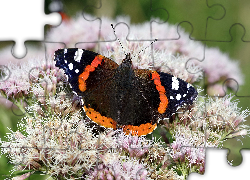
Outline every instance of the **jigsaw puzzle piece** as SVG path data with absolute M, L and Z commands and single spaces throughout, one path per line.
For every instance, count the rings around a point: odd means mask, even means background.
M 188 180 L 193 179 L 191 180 L 205 179 L 203 180 L 213 179 L 217 180 L 222 179 L 226 179 L 230 180 L 237 179 L 248 179 L 248 176 L 250 176 L 246 173 L 248 172 L 250 159 L 250 155 L 249 151 L 244 150 L 242 153 L 244 158 L 242 164 L 236 167 L 233 167 L 229 165 L 230 163 L 226 161 L 226 157 L 228 151 L 224 149 L 218 149 L 208 148 L 207 150 L 206 167 L 206 171 L 205 175 L 199 175 L 195 173 L 190 174 L 188 178 Z
M 243 109 L 239 107 L 240 105 L 238 100 L 232 95 L 227 95 L 223 97 L 209 97 L 206 106 L 206 115 L 207 123 L 206 128 L 207 140 L 208 138 L 207 145 L 209 141 L 216 146 L 213 147 L 222 148 L 226 148 L 230 150 L 229 152 L 228 160 L 232 161 L 235 166 L 241 163 L 240 149 L 245 148 L 250 148 L 248 143 L 249 139 L 247 135 L 248 133 L 248 126 L 244 125 L 246 121 L 249 114 L 249 109 Z
M 237 27 L 241 27 L 241 31 L 237 29 L 236 33 L 240 35 L 243 29 L 244 33 L 244 38 L 245 42 L 250 40 L 250 35 L 249 31 L 250 31 L 247 18 L 249 14 L 248 8 L 249 2 L 245 0 L 234 1 L 232 0 L 228 1 L 218 0 L 220 1 L 208 0 L 208 4 L 211 6 L 217 4 L 221 5 L 223 8 L 225 12 L 222 18 L 218 19 L 210 19 L 208 20 L 207 29 L 207 39 L 211 41 L 215 41 L 219 42 L 223 41 L 226 42 L 231 41 L 233 40 L 230 32 L 232 27 L 237 26 Z
M 171 25 L 166 23 L 166 24 L 161 25 L 158 29 L 156 25 L 154 29 L 153 28 L 151 33 L 153 37 L 157 39 L 157 41 L 153 44 L 154 49 L 160 50 L 164 50 L 165 52 L 175 56 L 181 56 L 186 58 L 185 67 L 186 67 L 185 72 L 186 70 L 189 75 L 190 76 L 194 76 L 194 80 L 191 80 L 192 83 L 196 80 L 195 76 L 199 76 L 199 74 L 202 73 L 202 65 L 201 68 L 189 68 L 197 64 L 202 63 L 205 59 L 206 44 L 204 44 L 198 41 L 191 40 L 189 35 L 179 26 Z M 169 39 L 158 39 L 158 35 L 157 31 L 161 30 L 160 29 L 164 30 L 165 33 L 168 34 Z M 175 37 L 174 32 L 173 34 L 175 28 L 177 28 L 178 34 L 178 38 Z M 175 71 L 178 71 L 178 68 L 176 68 Z
M 97 47 L 96 52 L 98 49 L 98 42 L 100 41 L 104 41 L 102 38 L 101 34 L 101 30 L 102 20 L 99 18 L 88 14 L 87 15 L 85 11 L 90 12 L 92 12 L 91 8 L 95 9 L 96 8 L 98 9 L 102 7 L 101 1 L 97 0 L 99 1 L 87 2 L 83 5 L 82 2 L 78 2 L 79 6 L 82 5 L 78 12 L 73 14 L 75 15 L 71 17 L 66 18 L 68 19 L 63 21 L 62 22 L 59 26 L 55 27 L 51 27 L 48 31 L 46 38 L 46 41 L 53 42 L 60 42 L 65 43 L 66 47 L 68 48 L 72 48 L 76 46 L 76 44 L 77 44 L 79 48 L 86 49 L 94 49 Z M 70 10 L 71 9 L 67 9 L 67 2 L 61 4 L 61 6 L 65 5 L 66 6 L 59 8 L 61 9 L 65 9 L 65 14 L 68 10 L 70 14 Z M 91 11 L 86 11 L 89 10 Z
M 190 130 L 187 127 L 185 131 L 185 129 L 180 129 L 180 132 L 175 134 L 173 138 L 176 139 L 170 145 L 171 150 L 170 154 L 178 169 L 180 170 L 182 165 L 185 164 L 185 169 L 183 169 L 182 174 L 185 178 L 192 172 L 195 172 L 200 174 L 204 174 L 205 170 L 206 154 L 206 147 L 208 147 L 212 145 L 211 143 L 207 142 L 206 141 L 208 137 L 207 136 L 206 129 L 204 132 L 200 131 Z
M 0 39 L 5 41 L 15 39 L 15 45 L 12 50 L 14 56 L 18 58 L 23 58 L 27 52 L 27 49 L 24 44 L 27 40 L 40 40 L 40 41 L 44 39 L 44 24 L 52 24 L 54 25 L 59 24 L 60 17 L 57 13 L 48 15 L 45 15 L 43 11 L 44 9 L 44 1 L 40 0 L 35 2 L 31 0 L 18 1 L 14 0 L 10 0 L 3 3 L 0 8 L 1 16 L 1 32 Z M 13 16 L 13 12 L 15 12 L 15 16 Z M 18 33 L 15 32 L 18 31 Z
M 249 113 L 249 109 L 244 110 L 240 110 L 243 112 L 239 114 L 240 109 L 243 109 L 239 107 L 241 106 L 245 106 L 245 104 L 249 105 L 249 97 L 237 97 L 237 95 L 234 99 L 239 102 L 238 106 L 239 106 L 238 110 L 235 110 L 236 114 L 236 116 L 232 116 L 231 118 L 225 118 L 224 122 L 229 124 L 229 129 L 233 129 L 230 131 L 234 132 L 228 135 L 229 138 L 224 141 L 223 144 L 223 148 L 227 148 L 229 150 L 228 157 L 227 156 L 229 162 L 230 160 L 234 166 L 237 166 L 241 164 L 242 158 L 242 149 L 250 149 L 249 141 L 248 130 L 248 125 L 249 117 L 247 117 Z M 231 105 L 231 108 L 233 108 L 233 105 Z
M 99 40 L 100 28 L 100 24 L 101 26 L 100 20 L 98 19 L 91 21 L 85 19 L 80 15 L 76 16 L 78 17 L 72 18 L 67 22 L 63 22 L 60 26 L 54 27 L 53 27 L 49 30 L 45 39 L 49 42 L 60 42 L 65 43 L 67 48 L 71 48 L 75 47 L 75 44 L 82 42 L 81 48 L 86 49 L 94 49 Z
M 28 65 L 30 60 L 44 57 L 44 49 L 41 47 L 39 47 L 39 44 L 35 42 L 30 42 L 28 41 L 25 43 L 28 50 L 28 52 L 24 58 L 20 59 L 15 58 L 12 54 L 11 50 L 13 46 L 7 46 L 0 51 L 0 58 L 3 60 L 0 62 L 0 66 L 3 74 L 4 78 L 1 82 L 1 89 L 5 90 L 6 92 L 5 97 L 1 98 L 1 104 L 12 109 L 13 113 L 19 116 L 23 116 L 25 112 L 23 108 L 20 112 L 17 107 L 14 102 L 15 102 L 15 97 L 19 97 L 22 96 L 22 93 L 27 94 L 28 85 L 30 68 L 32 68 Z M 21 107 L 25 106 L 25 105 L 24 101 L 23 104 L 19 106 Z M 22 69 L 18 68 L 20 67 L 24 67 Z M 11 100 L 12 102 L 8 101 Z M 32 64 L 31 62 L 30 65 Z
M 190 31 L 190 36 L 192 36 L 196 37 L 195 40 L 205 40 L 206 38 L 206 28 L 208 16 L 211 18 L 218 19 L 222 18 L 224 14 L 224 10 L 222 6 L 218 4 L 216 4 L 212 6 L 208 4 L 207 0 L 206 1 L 202 1 L 196 0 L 188 1 L 182 0 L 177 2 L 175 1 L 171 1 L 167 0 L 165 1 L 152 1 L 151 4 L 151 10 L 155 11 L 158 15 L 159 17 L 163 17 L 165 22 L 178 24 L 177 25 L 179 26 L 180 24 L 186 28 L 186 25 L 188 25 L 189 33 Z M 161 14 L 164 11 L 168 12 L 168 15 L 164 16 Z M 162 36 L 158 38 L 161 39 L 166 39 L 166 37 Z M 208 13 L 199 13 L 199 10 L 201 12 L 210 12 Z M 196 11 L 199 15 L 192 13 Z M 152 22 L 152 27 L 154 30 L 154 25 Z M 178 33 L 178 29 L 176 29 L 176 33 Z M 182 10 L 180 13 L 180 9 Z M 158 24 L 160 24 L 159 21 Z M 182 8 L 185 7 L 187 8 Z M 198 12 L 197 11 L 199 8 Z M 160 10 L 162 11 L 157 11 Z
M 101 22 L 100 31 L 101 42 L 106 41 L 115 41 L 115 36 L 111 27 L 110 29 L 110 24 L 113 23 L 119 30 L 119 24 L 125 24 L 129 27 L 131 23 L 129 22 L 140 22 L 140 17 L 144 17 L 143 12 L 135 8 L 136 7 L 140 6 L 141 4 L 139 1 L 137 2 L 130 0 L 125 2 L 121 1 L 111 1 L 104 0 L 100 1 L 96 1 L 95 6 L 89 6 L 87 11 L 86 7 L 83 11 L 83 17 L 86 19 L 91 20 L 94 18 L 90 19 L 87 13 L 90 11 L 94 12 L 94 13 Z M 140 37 L 136 37 L 137 34 L 138 36 L 138 32 L 131 29 L 133 36 L 129 38 L 129 33 L 126 38 L 126 39 L 130 41 L 131 40 L 135 40 L 135 41 L 148 39 L 147 40 L 151 41 L 150 36 L 150 28 L 148 25 L 146 29 L 144 26 L 144 30 L 143 34 L 140 34 Z M 117 8 L 118 8 L 122 10 L 121 12 L 117 12 L 113 11 Z M 117 29 L 118 35 L 120 32 L 120 35 L 124 35 L 124 31 L 118 31 Z M 109 18 L 112 18 L 116 16 L 117 18 L 111 22 Z M 130 19 L 130 17 L 137 17 L 137 19 Z M 105 39 L 103 39 L 103 38 L 105 34 Z M 129 8 L 133 6 L 134 8 Z M 91 11 L 89 8 L 91 7 Z M 125 34 L 127 34 L 126 31 Z M 141 14 L 142 16 L 139 15 Z
M 224 79 L 226 76 L 222 85 L 224 89 L 224 90 L 228 90 L 228 87 L 232 89 L 236 96 L 241 97 L 249 97 L 250 95 L 248 92 L 249 77 L 250 75 L 248 68 L 248 51 L 244 50 L 247 49 L 250 43 L 242 40 L 244 36 L 245 35 L 239 34 L 234 33 L 237 29 L 235 25 L 234 27 L 230 29 L 232 40 L 233 41 L 225 42 L 209 42 L 207 43 L 211 46 L 220 46 L 223 51 L 230 52 L 230 54 L 225 54 L 226 59 L 224 58 L 216 57 L 216 53 L 214 57 L 214 58 L 219 59 L 220 59 L 218 66 L 222 71 L 220 72 L 225 74 Z M 238 62 L 235 60 L 230 61 L 226 60 L 229 59 L 229 55 L 234 58 L 238 60 Z M 224 65 L 227 64 L 227 66 Z
M 244 77 L 241 71 L 246 72 L 246 77 L 250 76 L 247 66 L 247 60 L 248 56 L 243 55 L 247 53 L 241 48 L 237 50 L 232 49 L 235 45 L 235 41 L 239 46 L 237 47 L 248 47 L 249 43 L 241 41 L 241 35 L 232 35 L 232 41 L 226 42 L 206 42 L 207 46 L 205 50 L 204 60 L 200 62 L 196 60 L 191 60 L 187 63 L 193 63 L 199 65 L 204 70 L 205 74 L 205 81 L 207 89 L 207 93 L 212 96 L 223 96 L 230 91 L 227 90 L 231 89 L 236 96 L 249 96 L 249 94 L 242 94 L 243 91 L 246 92 L 248 91 L 246 90 L 247 86 L 242 84 L 244 84 L 244 78 L 247 82 L 249 80 Z M 218 48 L 210 48 L 213 47 L 219 47 L 225 51 L 223 52 Z M 231 32 L 235 31 L 235 27 L 231 29 Z M 224 52 L 230 52 L 229 54 Z M 234 60 L 238 58 L 238 61 Z
M 63 72 L 55 68 L 54 61 L 53 62 L 54 56 L 54 52 L 59 48 L 64 48 L 65 44 L 61 43 L 49 42 L 44 42 L 40 44 L 40 48 L 44 50 L 42 51 L 41 49 L 41 55 L 34 58 L 41 58 L 40 62 L 35 65 L 36 66 L 33 65 L 28 72 L 29 83 L 33 85 L 32 94 L 42 102 L 48 95 L 50 96 L 54 96 L 57 88 L 63 84 L 63 80 L 65 78 Z M 29 58 L 30 61 L 34 60 L 33 56 L 32 58 Z M 62 84 L 58 84 L 60 81 Z M 38 52 L 37 55 L 39 55 Z

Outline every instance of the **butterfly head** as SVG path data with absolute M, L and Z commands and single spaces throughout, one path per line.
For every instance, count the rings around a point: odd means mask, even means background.
M 132 60 L 131 55 L 129 52 L 128 55 L 127 53 L 125 59 L 123 59 L 122 64 L 120 66 L 123 68 L 131 68 L 132 67 L 132 63 L 131 58 Z

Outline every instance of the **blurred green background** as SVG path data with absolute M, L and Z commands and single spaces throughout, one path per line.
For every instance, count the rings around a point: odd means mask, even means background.
M 249 15 L 250 1 L 246 0 L 210 0 L 206 1 L 196 0 L 151 0 L 128 0 L 124 1 L 120 0 L 63 0 L 63 10 L 68 16 L 72 17 L 82 11 L 99 17 L 104 16 L 114 18 L 119 15 L 125 15 L 131 17 L 131 23 L 140 23 L 148 21 L 153 17 L 156 17 L 171 24 L 177 24 L 181 23 L 180 26 L 185 29 L 186 32 L 191 34 L 192 38 L 198 41 L 202 41 L 209 47 L 217 47 L 223 52 L 228 53 L 231 58 L 239 61 L 242 71 L 245 76 L 245 81 L 244 85 L 240 86 L 235 99 L 239 99 L 239 105 L 243 110 L 250 106 L 250 77 L 250 70 L 249 72 L 250 62 L 249 58 L 250 56 L 250 26 Z M 229 161 L 233 160 L 233 165 L 240 165 L 242 158 L 240 153 L 240 149 L 245 148 L 250 149 L 250 137 L 246 137 L 241 139 L 243 144 L 235 139 L 228 140 L 224 144 L 224 148 L 230 148 L 230 152 L 227 157 Z M 4 140 L 4 135 L 9 132 L 8 127 L 15 131 L 17 122 L 21 119 L 22 116 L 15 116 L 11 110 L 1 106 L 0 111 L 1 116 L 0 123 L 0 138 Z M 2 156 L 0 160 L 0 174 L 3 175 L 9 174 L 9 170 L 13 167 L 8 163 L 8 159 Z M 52 0 L 45 0 L 45 12 L 50 14 L 49 5 Z M 43 179 L 46 177 L 45 176 L 39 177 L 35 175 L 30 178 Z M 250 116 L 245 124 L 250 125 Z M 231 27 L 235 23 L 243 24 L 242 26 L 238 25 Z M 16 114 L 21 113 L 16 110 Z

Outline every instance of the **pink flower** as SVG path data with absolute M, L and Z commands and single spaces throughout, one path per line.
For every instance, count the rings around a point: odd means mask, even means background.
M 121 132 L 120 132 L 117 137 L 117 142 L 120 147 L 124 151 L 130 152 L 129 153 L 131 157 L 136 157 L 138 158 L 142 156 L 147 152 L 148 152 L 149 148 L 151 147 L 153 142 L 152 141 L 147 139 L 143 136 L 138 137 L 138 136 L 125 135 L 125 133 Z
M 137 160 L 132 158 L 124 157 L 117 157 L 117 158 L 105 165 L 101 164 L 97 165 L 94 170 L 90 172 L 90 175 L 88 179 L 92 180 L 93 179 L 99 179 L 103 180 L 107 179 L 128 180 L 146 180 L 147 178 L 148 170 L 146 169 L 144 164 L 142 164 Z

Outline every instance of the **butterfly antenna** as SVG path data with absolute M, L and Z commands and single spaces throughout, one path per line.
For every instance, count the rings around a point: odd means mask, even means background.
M 123 50 L 124 50 L 124 49 L 118 37 L 116 36 L 117 39 L 119 43 Z M 115 29 L 112 23 L 111 26 L 115 35 L 116 35 Z M 126 56 L 125 50 L 124 53 Z
M 140 56 L 138 55 L 142 52 L 155 42 L 158 40 L 156 38 L 155 40 L 151 42 L 148 46 L 138 52 L 138 54 L 133 56 L 133 57 Z

